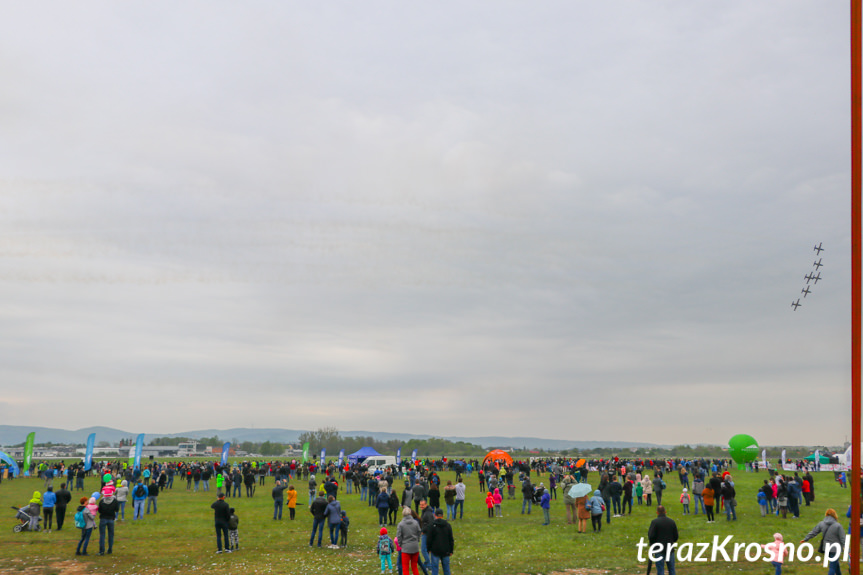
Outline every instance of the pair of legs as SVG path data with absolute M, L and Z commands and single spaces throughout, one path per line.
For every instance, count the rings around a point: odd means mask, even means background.
M 713 505 L 705 505 L 705 513 L 707 517 L 707 521 L 714 521 Z
M 87 549 L 92 532 L 94 528 L 86 528 L 81 530 L 81 538 L 79 541 L 76 551 L 76 555 L 87 555 Z
M 223 550 L 223 540 L 224 542 L 224 549 L 230 552 L 229 533 L 229 528 L 227 523 L 222 521 L 215 521 L 215 529 L 217 545 L 217 551 L 220 552 Z
M 100 555 L 106 552 L 105 546 L 106 532 L 108 537 L 108 544 L 107 553 L 112 553 L 114 534 L 114 526 L 115 524 L 113 519 L 106 519 L 100 519 L 99 530 L 99 551 Z
M 601 531 L 602 519 L 602 513 L 597 514 L 592 514 L 591 519 L 593 530 L 593 532 L 597 532 Z

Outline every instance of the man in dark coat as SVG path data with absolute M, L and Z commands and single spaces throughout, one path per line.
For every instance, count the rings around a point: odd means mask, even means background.
M 440 563 L 443 568 L 443 575 L 450 575 L 450 569 L 449 560 L 454 551 L 454 539 L 452 529 L 449 523 L 444 519 L 442 508 L 438 508 L 435 512 L 435 517 L 432 524 L 427 530 L 427 547 L 430 554 L 430 563 L 432 571 L 432 575 L 438 575 L 438 564 Z
M 321 490 L 318 495 L 318 496 L 312 503 L 310 507 L 310 512 L 313 516 L 313 527 L 309 543 L 309 546 L 312 547 L 316 531 L 318 531 L 318 547 L 321 547 L 322 537 L 324 532 L 324 528 L 326 520 L 326 511 L 328 503 L 324 496 L 325 491 Z
M 657 508 L 657 518 L 651 522 L 648 532 L 648 540 L 650 544 L 648 559 L 656 565 L 658 575 L 664 575 L 664 569 L 667 564 L 669 575 L 675 575 L 675 551 L 672 545 L 678 541 L 678 530 L 675 522 L 666 516 L 666 508 L 660 504 Z

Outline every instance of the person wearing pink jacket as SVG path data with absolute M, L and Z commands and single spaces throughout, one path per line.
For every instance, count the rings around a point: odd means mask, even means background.
M 781 575 L 784 558 L 789 552 L 783 541 L 783 537 L 781 533 L 775 533 L 773 542 L 761 546 L 768 552 L 770 561 L 775 570 L 775 575 Z

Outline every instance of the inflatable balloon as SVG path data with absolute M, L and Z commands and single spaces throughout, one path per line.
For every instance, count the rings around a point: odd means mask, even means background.
M 738 468 L 744 470 L 746 463 L 753 461 L 757 458 L 759 447 L 756 440 L 752 436 L 745 434 L 739 434 L 732 437 L 729 441 L 729 453 L 732 459 L 738 464 Z

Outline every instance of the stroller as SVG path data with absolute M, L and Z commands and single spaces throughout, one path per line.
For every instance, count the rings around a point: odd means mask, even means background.
M 16 510 L 15 518 L 20 522 L 13 526 L 13 532 L 32 531 L 41 531 L 40 521 L 43 519 L 38 515 L 33 516 L 29 513 L 30 509 L 29 506 L 22 508 L 11 506 L 12 509 Z

